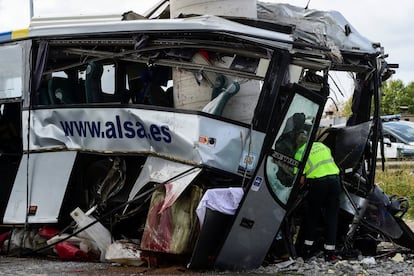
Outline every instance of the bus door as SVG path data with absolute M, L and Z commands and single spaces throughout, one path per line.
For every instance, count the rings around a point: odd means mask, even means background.
M 234 219 L 233 224 L 216 259 L 215 266 L 220 269 L 238 270 L 255 268 L 261 265 L 278 231 L 287 211 L 288 202 L 293 189 L 298 186 L 300 173 L 303 168 L 303 162 L 294 158 L 295 153 L 298 148 L 295 142 L 298 133 L 304 130 L 310 133 L 307 145 L 315 135 L 318 123 L 322 114 L 325 101 L 322 97 L 298 85 L 294 85 L 289 93 L 289 97 L 282 111 L 272 115 L 271 120 L 277 124 L 273 129 L 275 134 L 268 133 L 264 145 L 258 167 L 251 179 Z M 304 158 L 308 156 L 308 148 L 304 153 Z
M 25 77 L 28 61 L 27 62 L 28 43 L 24 41 L 17 43 L 0 44 L 0 64 L 3 64 L 0 68 L 0 177 L 1 181 L 0 190 L 0 221 L 3 217 L 15 179 L 22 155 L 22 99 L 23 90 L 25 90 Z

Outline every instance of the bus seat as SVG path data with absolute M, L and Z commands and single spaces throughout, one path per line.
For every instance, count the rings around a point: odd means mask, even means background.
M 75 103 L 74 96 L 73 97 L 74 89 L 74 85 L 69 79 L 61 77 L 53 77 L 49 80 L 48 85 L 48 91 L 50 104 L 71 104 Z
M 101 79 L 103 72 L 103 66 L 94 62 L 92 62 L 88 64 L 86 71 L 85 87 L 86 97 L 86 102 L 89 103 L 93 103 L 102 102 L 103 100 L 102 88 L 101 83 Z
M 148 103 L 152 105 L 158 106 L 169 107 L 173 107 L 172 91 L 171 89 L 166 91 L 158 84 L 152 84 L 152 83 L 147 87 L 148 93 L 147 91 L 146 95 L 148 98 Z
M 50 100 L 48 90 L 48 85 L 46 82 L 46 85 L 44 85 L 40 86 L 38 96 L 38 104 L 43 105 L 48 105 L 50 104 Z

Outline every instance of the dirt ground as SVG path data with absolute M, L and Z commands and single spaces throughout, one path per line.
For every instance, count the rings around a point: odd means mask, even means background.
M 190 271 L 184 267 L 180 266 L 174 266 L 155 268 L 150 268 L 143 266 L 138 267 L 134 266 L 124 266 L 107 263 L 84 262 L 64 261 L 55 259 L 51 259 L 28 257 L 21 258 L 15 257 L 0 257 L 0 275 L 182 275 L 207 275 L 204 273 Z

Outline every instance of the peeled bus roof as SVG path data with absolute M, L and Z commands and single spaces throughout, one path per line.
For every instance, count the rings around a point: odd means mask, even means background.
M 295 26 L 295 34 L 299 38 L 317 45 L 333 45 L 341 51 L 346 51 L 360 53 L 375 53 L 380 49 L 377 49 L 378 45 L 361 35 L 341 13 L 337 11 L 324 11 L 312 9 L 306 9 L 288 4 L 278 3 L 274 3 L 258 2 L 258 18 L 269 20 L 276 23 L 283 24 L 287 24 Z
M 249 26 L 227 20 L 216 16 L 206 15 L 189 18 L 171 19 L 135 20 L 128 21 L 79 23 L 71 23 L 41 26 L 36 26 L 26 29 L 9 32 L 0 33 L 0 42 L 5 42 L 23 38 L 48 37 L 70 35 L 97 34 L 123 32 L 148 32 L 171 31 L 197 31 L 201 32 L 205 31 L 214 32 L 223 32 L 235 35 L 251 41 L 255 41 L 281 48 L 290 49 L 293 39 L 291 35 L 262 29 Z
M 262 44 L 264 40 L 274 47 L 274 41 L 282 41 L 288 43 L 276 46 L 280 48 L 289 48 L 292 40 L 305 41 L 315 46 L 328 47 L 335 50 L 357 53 L 375 53 L 381 51 L 379 43 L 374 43 L 360 34 L 346 19 L 343 15 L 336 11 L 324 11 L 305 9 L 288 4 L 278 3 L 267 3 L 258 1 L 258 19 L 282 25 L 295 27 L 292 35 L 252 27 L 211 15 L 180 19 L 160 19 L 121 21 L 121 16 L 117 15 L 105 16 L 88 16 L 78 17 L 73 20 L 69 21 L 67 17 L 46 18 L 51 20 L 45 25 L 33 24 L 28 30 L 17 30 L 12 32 L 0 33 L 0 43 L 27 37 L 36 37 L 114 32 L 153 31 L 181 31 L 185 30 L 192 31 L 221 31 L 241 36 L 249 41 L 253 37 L 260 37 Z M 40 18 L 41 23 L 48 21 Z

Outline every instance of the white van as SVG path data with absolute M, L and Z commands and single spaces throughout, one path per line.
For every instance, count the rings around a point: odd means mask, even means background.
M 414 158 L 414 123 L 407 121 L 390 121 L 383 123 L 384 147 L 384 154 L 385 158 Z

